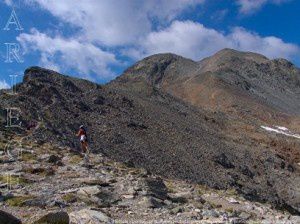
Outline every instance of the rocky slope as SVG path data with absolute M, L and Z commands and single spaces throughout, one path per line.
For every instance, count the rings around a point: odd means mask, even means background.
M 256 79 L 261 79 L 261 84 L 251 81 L 251 86 L 258 86 L 255 91 L 249 91 L 235 82 L 231 83 L 234 78 L 249 81 L 251 72 L 243 73 L 248 67 L 255 71 L 265 63 L 276 67 L 276 61 L 271 61 L 261 56 L 236 52 L 237 56 L 233 57 L 243 61 L 232 65 L 232 56 L 227 56 L 226 49 L 213 57 L 198 63 L 172 54 L 155 55 L 137 63 L 116 80 L 104 86 L 98 85 L 87 81 L 64 76 L 52 71 L 36 67 L 30 68 L 25 71 L 24 81 L 17 87 L 18 95 L 11 95 L 2 90 L 0 97 L 1 119 L 5 124 L 5 108 L 14 107 L 20 108 L 23 129 L 9 130 L 20 135 L 26 135 L 24 129 L 34 122 L 34 128 L 29 140 L 36 141 L 39 145 L 47 143 L 70 147 L 74 150 L 78 147 L 75 133 L 80 124 L 85 124 L 88 128 L 90 144 L 93 153 L 101 153 L 113 159 L 138 167 L 142 167 L 152 173 L 163 177 L 174 178 L 205 185 L 217 189 L 233 189 L 247 199 L 270 203 L 278 208 L 285 209 L 296 214 L 300 211 L 299 179 L 300 143 L 296 138 L 268 133 L 260 125 L 271 125 L 276 120 L 278 125 L 287 126 L 295 119 L 296 106 L 288 108 L 291 102 L 298 103 L 298 70 L 286 62 L 275 75 L 277 77 L 290 66 L 291 70 L 286 71 L 286 75 L 294 70 L 293 77 L 281 83 L 268 77 L 284 89 L 287 85 L 288 91 L 275 95 L 277 89 L 269 94 L 272 88 L 259 92 L 268 82 L 262 74 L 271 75 L 268 70 L 262 71 Z M 220 96 L 226 96 L 224 100 L 235 102 L 237 106 L 223 107 L 221 101 L 216 108 L 211 106 L 212 99 L 205 101 L 198 98 L 218 88 L 221 92 L 213 96 L 217 103 Z M 9 131 L 2 124 L 0 132 L 4 135 L 9 135 Z M 221 73 L 226 66 L 232 67 L 233 72 Z M 282 108 L 277 105 L 281 100 L 287 103 Z M 269 110 L 271 114 L 269 119 L 264 116 Z M 196 93 L 195 102 L 189 98 Z M 263 109 L 264 113 L 257 113 L 258 109 Z M 297 131 L 298 126 L 296 124 L 292 130 Z M 229 112 L 234 107 L 236 112 Z M 286 96 L 290 101 L 285 101 Z M 224 63 L 220 62 L 223 57 Z
M 73 224 L 126 223 L 247 223 L 251 222 L 268 223 L 280 222 L 285 223 L 298 223 L 300 220 L 299 216 L 292 216 L 287 212 L 278 211 L 268 204 L 247 201 L 234 190 L 221 190 L 211 189 L 203 185 L 161 177 L 150 173 L 144 169 L 135 168 L 112 160 L 100 154 L 90 154 L 89 159 L 85 159 L 70 148 L 46 143 L 41 145 L 23 138 L 30 136 L 30 131 L 22 137 L 18 136 L 11 139 L 12 144 L 23 150 L 21 155 L 16 148 L 10 151 L 10 155 L 1 152 L 1 160 L 0 168 L 3 172 L 0 177 L 1 188 L 0 203 L 0 223 L 32 223 L 37 224 L 48 223 Z M 9 181 L 6 179 L 9 174 Z

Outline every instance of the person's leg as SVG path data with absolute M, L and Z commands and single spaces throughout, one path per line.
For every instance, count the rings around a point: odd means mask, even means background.
M 86 151 L 85 147 L 85 143 L 83 142 L 81 142 L 81 148 L 83 153 L 87 152 Z
M 88 144 L 88 142 L 86 141 L 84 142 L 85 146 L 85 152 L 88 153 L 89 153 Z

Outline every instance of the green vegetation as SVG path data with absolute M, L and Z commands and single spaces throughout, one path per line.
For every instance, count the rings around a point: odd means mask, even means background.
M 177 192 L 174 184 L 172 181 L 164 181 L 165 184 L 167 188 L 169 193 L 176 193 Z
M 8 206 L 15 206 L 20 207 L 24 206 L 24 202 L 30 199 L 32 199 L 35 197 L 31 196 L 16 196 L 18 197 L 13 197 L 6 200 L 5 201 Z
M 69 203 L 73 203 L 77 201 L 77 198 L 75 194 L 73 193 L 68 193 L 64 195 L 63 194 L 62 198 L 65 202 Z
M 33 153 L 27 152 L 23 152 L 21 156 L 21 160 L 26 162 L 30 162 L 35 161 L 37 160 L 37 156 Z
M 71 162 L 69 163 L 74 165 L 80 163 L 82 160 L 82 158 L 78 155 L 74 155 L 70 158 L 69 162 Z
M 20 184 L 28 184 L 31 182 L 26 179 L 18 175 L 12 175 L 6 174 L 8 175 L 1 175 L 0 178 L 0 182 L 4 183 L 8 183 L 10 186 L 14 186 Z

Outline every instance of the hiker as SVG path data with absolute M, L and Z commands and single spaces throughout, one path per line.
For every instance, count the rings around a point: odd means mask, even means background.
M 83 125 L 82 124 L 79 128 L 79 130 L 77 134 L 77 137 L 81 138 L 80 139 L 81 146 L 83 153 L 87 153 L 88 151 L 88 144 L 86 131 Z

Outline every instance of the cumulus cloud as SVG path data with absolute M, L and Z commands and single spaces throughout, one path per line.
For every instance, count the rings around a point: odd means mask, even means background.
M 8 83 L 4 80 L 0 80 L 0 89 L 9 89 L 10 87 Z
M 150 33 L 140 44 L 139 46 L 128 51 L 131 57 L 143 57 L 151 54 L 158 53 L 169 52 L 174 53 L 197 60 L 204 58 L 224 48 L 233 48 L 238 50 L 255 52 L 263 54 L 271 58 L 283 57 L 284 58 L 290 58 L 299 52 L 299 48 L 297 45 L 286 43 L 282 40 L 278 38 L 270 36 L 266 37 L 262 37 L 257 34 L 238 27 L 234 28 L 229 34 L 224 34 L 216 30 L 208 28 L 199 23 L 188 21 L 174 21 L 169 27 L 160 31 Z
M 117 64 L 118 62 L 113 54 L 102 50 L 98 47 L 90 43 L 85 42 L 81 42 L 76 39 L 69 39 L 59 36 L 52 37 L 33 28 L 29 34 L 23 33 L 18 36 L 17 39 L 26 53 L 30 51 L 38 51 L 41 55 L 41 60 L 40 62 L 42 66 L 60 71 L 64 71 L 68 69 L 76 69 L 83 77 L 91 79 L 93 78 L 89 74 L 97 74 L 101 78 L 111 78 L 114 74 L 110 71 L 109 66 L 111 64 Z
M 251 32 L 237 26 L 232 32 L 232 33 L 227 36 L 228 40 L 233 43 L 233 48 L 238 49 L 244 51 L 251 51 L 263 54 L 270 58 L 285 58 L 290 59 L 295 55 L 299 54 L 300 50 L 298 46 L 294 44 L 284 42 L 282 39 L 272 36 L 262 37 L 255 33 Z
M 262 6 L 268 3 L 275 4 L 279 4 L 290 1 L 291 0 L 237 0 L 237 4 L 239 5 L 240 9 L 239 8 L 240 13 L 245 14 L 252 14 L 256 11 L 260 9 Z
M 114 46 L 135 43 L 138 39 L 152 30 L 152 21 L 156 19 L 160 21 L 169 21 L 174 18 L 184 10 L 189 7 L 202 3 L 205 0 L 153 0 L 149 1 L 145 0 L 132 0 L 128 1 L 122 0 L 84 0 L 86 1 L 70 0 L 59 1 L 53 0 L 25 0 L 29 4 L 37 5 L 40 7 L 48 11 L 54 16 L 71 25 L 80 29 L 79 38 L 92 42 L 109 46 Z

